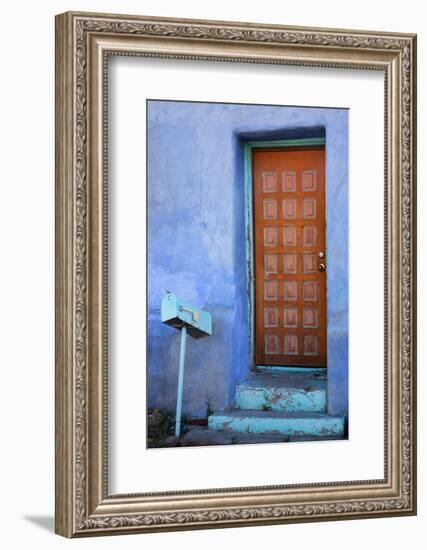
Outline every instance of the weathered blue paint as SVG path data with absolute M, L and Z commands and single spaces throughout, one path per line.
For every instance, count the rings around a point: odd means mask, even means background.
M 334 416 L 316 412 L 308 413 L 286 413 L 274 411 L 236 411 L 229 411 L 219 412 L 209 417 L 208 424 L 209 429 L 242 433 L 275 434 L 282 434 L 287 437 L 298 436 L 344 438 L 345 420 L 343 416 Z
M 179 352 L 179 333 L 160 323 L 160 303 L 166 289 L 183 297 L 196 306 L 212 313 L 213 333 L 209 338 L 192 342 L 187 351 L 184 383 L 183 414 L 193 416 L 206 416 L 207 408 L 217 409 L 232 406 L 236 386 L 250 371 L 245 220 L 244 143 L 253 141 L 326 137 L 327 222 L 327 240 L 338 238 L 336 243 L 328 246 L 328 315 L 331 319 L 331 329 L 328 333 L 328 411 L 345 415 L 347 410 L 347 110 L 331 109 L 156 101 L 148 101 L 148 297 L 148 406 L 174 410 L 176 397 L 177 359 Z
M 317 377 L 312 374 L 300 373 L 277 375 L 268 373 L 263 375 L 251 375 L 245 381 L 238 384 L 236 388 L 235 405 L 236 409 L 261 410 L 269 410 L 289 412 L 326 412 L 326 376 Z
M 254 237 L 253 233 L 254 229 L 253 218 L 253 197 L 252 162 L 252 150 L 249 143 L 243 143 L 244 167 L 244 186 L 245 208 L 245 225 L 246 247 L 246 285 L 248 300 L 247 307 L 248 335 L 249 363 L 251 367 L 255 364 L 254 345 L 254 321 L 255 311 L 254 272 L 255 274 L 253 249 Z
M 325 137 L 317 137 L 315 138 L 302 138 L 279 140 L 275 140 L 253 141 L 247 142 L 251 149 L 262 148 L 275 148 L 298 147 L 304 147 L 325 145 Z
M 257 365 L 255 371 L 261 373 L 278 374 L 282 374 L 282 375 L 299 373 L 308 375 L 309 374 L 316 376 L 325 376 L 325 369 L 322 367 L 299 367 L 295 366 L 291 367 L 273 366 Z

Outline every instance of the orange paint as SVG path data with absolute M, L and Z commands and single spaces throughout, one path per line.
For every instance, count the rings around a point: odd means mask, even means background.
M 269 365 L 326 367 L 326 270 L 322 271 L 322 265 L 327 266 L 325 231 L 325 148 L 297 149 L 253 151 L 254 208 L 255 310 L 255 344 L 256 364 Z

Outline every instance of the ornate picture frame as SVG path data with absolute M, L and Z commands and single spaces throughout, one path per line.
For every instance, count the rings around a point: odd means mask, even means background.
M 56 17 L 56 511 L 56 533 L 68 537 L 210 528 L 407 515 L 416 514 L 416 187 L 416 36 L 411 34 L 304 28 L 229 22 L 186 20 L 69 12 Z M 241 488 L 117 495 L 108 492 L 107 313 L 106 179 L 107 175 L 107 86 L 106 61 L 110 55 L 271 64 L 377 70 L 385 72 L 384 118 L 385 122 L 384 160 L 385 164 L 385 364 L 384 371 L 385 403 L 384 479 Z

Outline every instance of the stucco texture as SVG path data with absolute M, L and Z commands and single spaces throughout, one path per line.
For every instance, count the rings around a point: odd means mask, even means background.
M 328 414 L 347 414 L 348 392 L 348 159 L 348 110 L 341 109 L 161 101 L 149 100 L 147 104 L 148 202 L 147 246 L 148 250 L 148 407 L 174 410 L 176 401 L 177 375 L 180 339 L 178 331 L 160 322 L 160 304 L 166 290 L 173 292 L 195 306 L 206 309 L 213 315 L 213 335 L 200 340 L 188 338 L 184 380 L 183 414 L 190 417 L 206 417 L 207 409 L 220 409 L 232 405 L 236 384 L 244 379 L 250 371 L 247 278 L 243 144 L 248 141 L 312 137 L 326 137 L 326 218 L 327 222 Z

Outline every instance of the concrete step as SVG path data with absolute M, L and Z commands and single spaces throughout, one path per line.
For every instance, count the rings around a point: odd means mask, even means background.
M 264 372 L 251 374 L 245 381 L 237 385 L 235 396 L 235 408 L 240 409 L 293 412 L 326 412 L 326 374 L 319 370 L 310 369 L 305 372 L 299 369 L 294 371 L 290 369 L 287 373 L 279 372 Z
M 273 434 L 281 434 L 287 438 L 314 436 L 312 437 L 334 438 L 339 439 L 344 437 L 345 424 L 343 416 L 332 416 L 315 412 L 293 412 L 246 410 L 231 410 L 229 411 L 219 411 L 208 418 L 208 428 L 214 430 L 221 430 L 240 433 Z
M 183 447 L 196 446 L 236 445 L 247 444 L 281 443 L 288 442 L 298 442 L 319 440 L 332 439 L 337 439 L 337 437 L 314 436 L 308 435 L 292 436 L 280 434 L 268 434 L 244 433 L 214 430 L 203 427 L 190 427 L 186 433 L 180 438 L 179 442 L 174 441 L 173 445 L 169 444 L 164 446 L 177 446 Z

